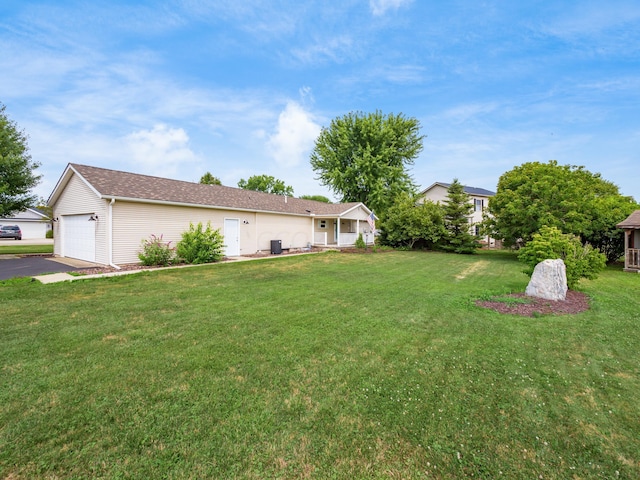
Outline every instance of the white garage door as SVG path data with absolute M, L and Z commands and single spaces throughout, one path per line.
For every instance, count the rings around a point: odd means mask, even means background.
M 63 253 L 64 256 L 93 262 L 95 261 L 95 232 L 96 222 L 90 220 L 91 214 L 79 215 L 64 216 L 63 221 L 63 244 L 64 248 Z
M 18 223 L 21 229 L 23 239 L 34 239 L 45 238 L 46 232 L 46 228 L 47 224 L 43 222 L 23 222 Z

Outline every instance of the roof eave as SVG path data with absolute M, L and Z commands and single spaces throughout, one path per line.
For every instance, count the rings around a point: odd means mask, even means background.
M 200 208 L 216 210 L 226 210 L 251 213 L 257 213 L 274 214 L 294 216 L 305 217 L 310 217 L 314 214 L 304 213 L 286 212 L 271 210 L 265 210 L 225 206 L 188 203 L 140 198 L 104 195 L 100 197 L 107 200 L 113 199 L 116 201 L 136 203 L 142 203 L 160 205 L 187 207 Z

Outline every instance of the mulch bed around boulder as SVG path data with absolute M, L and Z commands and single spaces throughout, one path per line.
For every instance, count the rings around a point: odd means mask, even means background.
M 523 293 L 514 294 L 499 296 L 500 300 L 477 300 L 475 304 L 481 307 L 491 309 L 497 312 L 505 314 L 511 314 L 530 317 L 538 315 L 560 315 L 580 313 L 589 309 L 589 297 L 584 293 L 571 290 L 568 290 L 564 301 L 555 301 L 534 297 L 528 296 Z M 505 301 L 505 299 L 514 298 L 513 302 Z

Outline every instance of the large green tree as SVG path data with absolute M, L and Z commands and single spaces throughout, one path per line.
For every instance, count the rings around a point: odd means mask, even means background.
M 447 198 L 443 203 L 444 221 L 446 232 L 441 244 L 442 248 L 447 251 L 464 254 L 474 253 L 480 246 L 478 240 L 470 231 L 471 224 L 469 220 L 472 214 L 474 207 L 470 200 L 470 196 L 464 191 L 464 186 L 455 178 L 447 190 Z
M 327 186 L 346 202 L 358 201 L 364 203 L 381 217 L 395 198 L 402 193 L 415 193 L 415 185 L 406 167 L 413 164 L 423 147 L 419 121 L 413 118 L 408 118 L 401 114 L 396 115 L 392 114 L 385 115 L 378 111 L 374 113 L 352 113 L 333 119 L 329 127 L 323 128 L 315 143 L 310 159 L 311 165 L 322 184 Z
M 275 178 L 275 177 L 267 175 L 255 175 L 248 178 L 248 180 L 242 179 L 238 182 L 238 187 L 245 189 L 281 195 L 293 196 L 294 191 L 293 187 L 285 185 L 284 181 Z
M 490 215 L 487 221 L 494 237 L 502 239 L 507 246 L 521 242 L 525 245 L 543 226 L 556 227 L 563 233 L 580 236 L 583 242 L 589 242 L 600 249 L 607 242 L 618 242 L 622 237 L 622 231 L 616 231 L 615 225 L 626 218 L 637 206 L 631 198 L 621 196 L 617 186 L 602 178 L 600 174 L 593 174 L 582 166 L 560 165 L 553 160 L 546 163 L 532 162 L 515 167 L 501 176 L 498 183 L 496 195 L 490 199 L 488 210 Z
M 35 205 L 39 197 L 29 193 L 39 182 L 41 177 L 33 173 L 41 165 L 33 161 L 29 152 L 26 134 L 18 128 L 15 122 L 9 119 L 5 112 L 6 107 L 0 103 L 0 217 L 7 217 Z

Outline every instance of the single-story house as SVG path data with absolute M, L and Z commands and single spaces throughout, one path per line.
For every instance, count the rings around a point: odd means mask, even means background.
M 54 240 L 54 255 L 74 258 L 107 265 L 137 263 L 141 242 L 154 235 L 176 244 L 191 224 L 211 222 L 212 228 L 219 229 L 224 236 L 226 256 L 238 256 L 272 251 L 276 248 L 297 250 L 317 246 L 333 246 L 338 247 L 354 245 L 360 233 L 366 243 L 373 243 L 372 212 L 362 202 L 331 204 L 218 185 L 208 185 L 69 163 L 58 181 L 48 201 L 53 210 Z
M 21 230 L 23 239 L 42 239 L 46 238 L 46 232 L 51 229 L 51 225 L 50 220 L 46 214 L 34 208 L 27 208 L 26 210 L 18 213 L 10 217 L 0 218 L 0 225 L 18 225 Z
M 624 270 L 630 272 L 636 272 L 640 273 L 640 210 L 636 210 L 623 221 L 616 225 L 616 227 L 625 230 L 625 261 Z
M 495 195 L 495 192 L 481 188 L 467 186 L 463 186 L 464 192 L 469 195 L 470 202 L 473 204 L 473 210 L 469 218 L 470 228 L 470 232 L 476 236 L 480 235 L 480 224 L 483 220 L 483 215 L 485 210 L 488 206 L 489 199 Z M 436 203 L 440 203 L 445 202 L 448 198 L 448 190 L 451 184 L 442 182 L 436 182 L 419 193 L 419 197 L 423 200 L 430 200 Z M 495 240 L 489 237 L 484 237 L 483 242 L 491 246 L 495 245 Z

